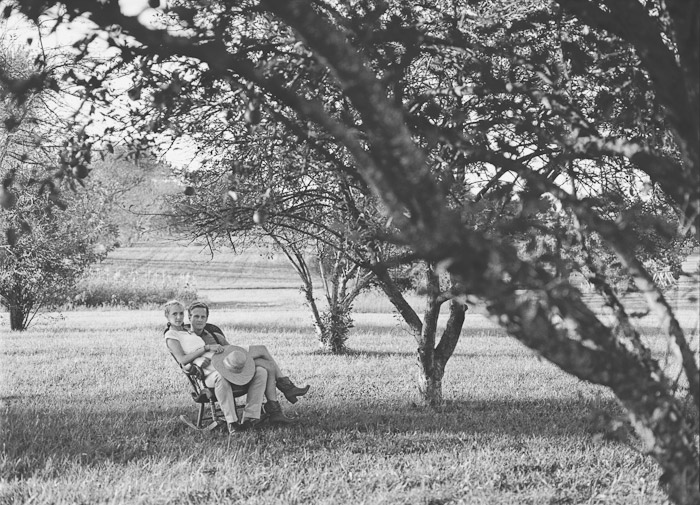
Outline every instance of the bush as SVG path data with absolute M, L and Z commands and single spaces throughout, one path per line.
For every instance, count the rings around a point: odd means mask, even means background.
M 98 307 L 110 306 L 138 308 L 152 304 L 160 305 L 171 299 L 177 299 L 186 304 L 198 298 L 192 277 L 188 274 L 171 275 L 159 272 L 145 271 L 136 271 L 125 273 L 121 271 L 99 270 L 93 269 L 78 282 L 73 299 L 73 306 Z

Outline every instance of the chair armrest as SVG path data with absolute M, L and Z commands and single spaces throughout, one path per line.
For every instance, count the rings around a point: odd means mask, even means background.
M 185 373 L 204 382 L 205 378 L 205 374 L 200 366 L 193 363 L 186 365 L 190 368 L 185 369 L 183 366 Z

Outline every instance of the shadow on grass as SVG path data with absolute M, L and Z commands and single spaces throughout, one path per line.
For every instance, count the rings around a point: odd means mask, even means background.
M 611 418 L 622 413 L 617 401 L 597 399 L 593 401 L 579 400 L 480 400 L 452 401 L 437 409 L 417 405 L 409 401 L 401 404 L 394 402 L 375 402 L 349 399 L 331 408 L 312 403 L 299 413 L 301 417 L 314 419 L 312 427 L 324 431 L 330 430 L 387 431 L 392 433 L 473 434 L 483 436 L 494 436 L 509 435 L 527 437 L 569 437 L 573 435 L 584 435 L 595 429 L 601 415 Z
M 382 351 L 349 349 L 341 354 L 335 354 L 321 349 L 317 349 L 312 351 L 294 351 L 289 354 L 293 355 L 320 356 L 329 357 L 336 356 L 340 358 L 346 357 L 351 358 L 358 358 L 362 359 L 369 358 L 389 359 L 398 357 L 415 359 L 417 355 L 416 351 Z M 457 357 L 472 359 L 482 359 L 485 357 L 507 357 L 522 358 L 528 356 L 528 351 L 515 347 L 513 348 L 499 348 L 491 350 L 482 350 L 479 352 L 474 352 L 456 351 L 452 354 L 451 359 Z
M 454 451 L 456 447 L 493 446 L 512 448 L 531 438 L 551 440 L 553 444 L 565 444 L 588 438 L 603 429 L 597 424 L 601 411 L 610 418 L 620 412 L 615 401 L 508 400 L 454 401 L 437 411 L 407 403 L 372 401 L 350 398 L 340 401 L 336 398 L 332 401 L 308 401 L 305 405 L 296 407 L 293 415 L 298 423 L 291 427 L 266 426 L 260 430 L 234 435 L 242 450 L 330 450 L 372 453 L 385 456 L 423 452 Z M 210 432 L 192 430 L 178 419 L 182 414 L 193 420 L 196 407 L 140 407 L 128 412 L 103 408 L 98 412 L 87 413 L 67 407 L 55 412 L 37 411 L 13 402 L 1 415 L 3 455 L 0 465 L 0 474 L 4 479 L 27 478 L 38 473 L 45 478 L 47 471 L 60 473 L 63 465 L 95 466 L 108 462 L 120 464 L 149 459 L 181 460 L 210 449 L 219 450 L 227 441 L 227 434 L 221 429 Z

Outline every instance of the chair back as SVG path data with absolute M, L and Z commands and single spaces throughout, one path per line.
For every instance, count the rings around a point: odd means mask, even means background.
M 215 340 L 217 344 L 222 345 L 223 345 L 222 341 L 221 341 L 217 335 L 217 334 L 224 335 L 223 331 L 217 326 L 209 323 L 208 323 L 204 326 L 205 331 L 209 332 Z

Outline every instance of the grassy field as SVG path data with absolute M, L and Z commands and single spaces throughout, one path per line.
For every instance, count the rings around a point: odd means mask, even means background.
M 127 278 L 156 279 L 163 277 L 188 279 L 201 299 L 208 301 L 213 307 L 238 310 L 304 310 L 304 298 L 300 291 L 301 281 L 285 257 L 280 252 L 272 255 L 268 251 L 257 249 L 235 251 L 223 248 L 212 253 L 207 247 L 180 241 L 138 242 L 131 247 L 115 249 L 97 269 L 107 277 L 117 274 Z M 361 295 L 352 306 L 355 313 L 390 313 L 394 310 L 386 297 L 372 293 Z M 696 323 L 699 305 L 697 300 L 689 305 L 683 302 L 680 306 L 673 292 L 666 294 L 672 304 L 683 311 L 690 312 Z M 639 294 L 623 295 L 629 311 L 645 311 L 645 303 Z M 588 293 L 583 296 L 595 311 L 606 311 L 602 298 L 594 293 Z M 424 301 L 416 295 L 406 295 L 410 303 L 420 311 L 423 307 Z M 484 306 L 470 305 L 470 313 L 485 314 Z M 320 299 L 323 295 L 320 285 L 320 279 L 316 279 L 316 297 Z M 686 320 L 686 315 L 680 314 Z
M 657 485 L 659 473 L 653 460 L 642 454 L 625 428 L 609 423 L 620 411 L 607 392 L 561 373 L 478 316 L 470 315 L 465 332 L 449 365 L 444 383 L 446 405 L 438 412 L 415 405 L 413 341 L 392 315 L 360 314 L 350 341 L 353 352 L 345 357 L 319 354 L 304 311 L 218 310 L 212 317 L 236 344 L 265 343 L 297 382 L 312 384 L 310 394 L 293 406 L 281 400 L 287 413 L 298 420 L 295 428 L 266 428 L 233 436 L 193 431 L 177 419 L 180 414 L 195 416 L 185 381 L 163 344 L 161 311 L 83 311 L 42 319 L 27 332 L 2 335 L 2 451 L 0 455 L 0 504 L 39 503 L 87 503 L 398 504 L 663 504 L 666 499 Z M 660 354 L 664 343 L 656 342 L 654 346 Z
M 112 251 L 101 265 L 103 269 L 120 271 L 163 272 L 191 276 L 199 289 L 297 289 L 300 284 L 299 277 L 283 255 L 268 256 L 264 250 L 248 250 L 236 252 L 230 249 L 217 250 L 213 255 L 207 247 L 180 241 L 141 242 L 127 248 L 120 248 Z
M 108 275 L 185 275 L 192 278 L 201 298 L 209 300 L 215 309 L 211 319 L 237 344 L 265 343 L 298 383 L 313 385 L 309 395 L 293 406 L 281 400 L 287 413 L 298 421 L 295 427 L 265 429 L 234 435 L 193 431 L 178 419 L 180 415 L 195 416 L 186 381 L 166 350 L 162 337 L 164 318 L 160 310 L 83 310 L 41 316 L 26 333 L 9 333 L 6 313 L 0 313 L 0 435 L 0 505 L 37 503 L 270 504 L 662 504 L 667 500 L 657 484 L 659 472 L 654 461 L 640 452 L 635 439 L 619 420 L 620 408 L 605 390 L 570 377 L 533 355 L 483 316 L 483 307 L 471 306 L 457 351 L 449 363 L 443 385 L 446 403 L 438 412 L 417 405 L 415 393 L 415 344 L 384 298 L 370 293 L 356 301 L 349 355 L 333 356 L 319 353 L 295 273 L 282 257 L 269 259 L 256 252 L 209 254 L 200 247 L 162 242 L 115 250 L 100 268 Z M 652 318 L 640 321 L 654 352 L 666 363 L 666 346 Z M 685 326 L 697 327 L 697 307 L 688 308 Z M 419 297 L 411 298 L 414 307 L 422 307 Z

